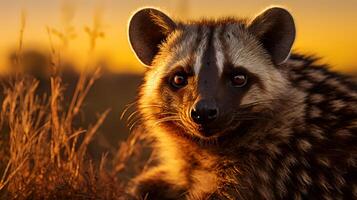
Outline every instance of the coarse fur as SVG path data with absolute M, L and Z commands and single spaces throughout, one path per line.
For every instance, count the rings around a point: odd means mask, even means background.
M 146 130 L 145 134 L 154 139 L 154 148 L 157 155 L 158 164 L 134 179 L 131 192 L 138 199 L 334 199 L 357 199 L 357 84 L 347 77 L 330 71 L 326 66 L 316 64 L 316 58 L 289 53 L 295 37 L 295 27 L 290 13 L 283 8 L 270 8 L 252 20 L 244 20 L 231 18 L 188 22 L 179 22 L 172 20 L 160 11 L 150 8 L 139 10 L 134 16 L 129 25 L 129 40 L 140 61 L 149 66 L 141 90 L 139 100 L 139 111 Z M 206 125 L 196 124 L 190 115 L 193 107 L 201 100 L 208 100 L 219 108 L 218 118 Z M 242 87 L 233 87 L 230 82 L 230 76 L 238 71 L 248 77 L 247 84 Z M 178 72 L 187 74 L 187 84 L 181 88 L 171 87 L 172 77 Z

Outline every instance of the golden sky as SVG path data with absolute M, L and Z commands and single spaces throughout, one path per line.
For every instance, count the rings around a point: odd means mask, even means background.
M 129 17 L 137 9 L 144 6 L 153 6 L 161 8 L 169 13 L 169 15 L 180 19 L 195 19 L 203 17 L 238 16 L 251 17 L 270 5 L 280 5 L 288 8 L 295 18 L 297 29 L 297 37 L 294 49 L 300 52 L 312 54 L 323 57 L 323 61 L 331 64 L 334 69 L 346 72 L 357 72 L 357 0 L 346 0 L 342 1 L 330 0 L 283 0 L 173 0 L 65 0 L 0 0 L 0 24 L 1 28 L 0 35 L 0 69 L 6 65 L 6 58 L 10 51 L 14 49 L 18 42 L 21 11 L 24 10 L 26 14 L 26 24 L 24 36 L 24 48 L 36 48 L 46 52 L 49 48 L 49 42 L 46 27 L 51 27 L 63 32 L 65 21 L 74 26 L 75 39 L 71 39 L 67 48 L 63 47 L 58 39 L 54 36 L 54 44 L 57 49 L 61 49 L 62 57 L 70 59 L 77 64 L 83 65 L 88 58 L 89 41 L 84 29 L 85 26 L 93 26 L 93 16 L 100 18 L 101 29 L 104 33 L 104 38 L 99 39 L 96 49 L 96 55 L 90 58 L 105 61 L 111 70 L 118 72 L 141 72 L 143 68 L 132 53 L 127 40 L 126 30 Z

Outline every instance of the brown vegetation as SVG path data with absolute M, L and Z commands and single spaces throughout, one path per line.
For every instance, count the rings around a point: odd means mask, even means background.
M 40 80 L 22 70 L 24 65 L 22 57 L 22 42 L 25 26 L 25 18 L 23 15 L 18 50 L 13 60 L 14 70 L 11 75 L 2 78 L 0 124 L 0 199 L 118 199 L 125 196 L 125 189 L 130 176 L 141 170 L 144 165 L 141 152 L 145 144 L 139 134 L 131 134 L 126 142 L 121 142 L 115 155 L 103 154 L 100 160 L 94 160 L 88 152 L 88 148 L 96 133 L 110 111 L 109 109 L 99 115 L 97 121 L 88 127 L 84 127 L 75 122 L 81 112 L 86 98 L 92 86 L 101 75 L 98 67 L 93 68 L 82 71 L 69 102 L 66 102 L 65 92 L 60 55 L 52 43 L 52 36 L 70 35 L 48 28 L 49 40 L 51 45 L 49 73 L 47 83 L 50 83 L 48 92 L 38 93 Z M 85 29 L 89 35 L 90 47 L 89 54 L 93 53 L 97 38 L 104 36 L 98 26 L 99 22 L 95 20 L 94 27 Z M 62 39 L 64 45 L 68 45 L 69 39 Z M 109 162 L 108 157 L 113 158 Z

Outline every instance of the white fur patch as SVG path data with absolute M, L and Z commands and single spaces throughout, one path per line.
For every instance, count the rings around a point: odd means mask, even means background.
M 202 38 L 201 36 L 201 41 L 196 52 L 196 56 L 194 66 L 194 72 L 197 76 L 198 75 L 200 70 L 202 66 L 202 58 L 205 51 L 207 47 L 207 42 L 209 30 L 208 28 L 204 28 L 203 31 Z
M 221 28 L 217 28 L 214 34 L 214 44 L 216 59 L 216 64 L 218 68 L 218 72 L 220 77 L 222 73 L 223 72 L 224 62 L 225 60 L 223 52 L 222 44 L 219 38 L 219 35 Z

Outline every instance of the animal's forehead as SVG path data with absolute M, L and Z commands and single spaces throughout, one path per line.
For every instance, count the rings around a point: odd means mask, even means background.
M 205 69 L 206 69 L 212 72 L 215 71 L 219 76 L 222 74 L 225 64 L 229 63 L 233 66 L 245 66 L 249 69 L 249 65 L 258 66 L 259 58 L 264 59 L 261 54 L 263 54 L 259 48 L 259 46 L 246 29 L 244 23 L 233 23 L 231 20 L 225 23 L 211 22 L 200 23 L 200 24 L 195 23 L 180 25 L 178 29 L 167 42 L 168 54 L 170 57 L 167 64 L 167 69 L 169 70 L 177 66 L 190 66 L 195 75 L 197 75 Z M 218 70 L 212 70 L 208 68 L 215 68 Z
M 245 24 L 241 23 L 238 21 L 218 21 L 210 20 L 212 21 L 207 21 L 187 23 L 184 24 L 180 23 L 177 28 L 168 40 L 167 45 L 170 48 L 174 48 L 175 52 L 179 53 L 181 52 L 176 50 L 190 50 L 195 51 L 199 50 L 198 47 L 199 43 L 204 41 L 208 39 L 207 36 L 212 32 L 221 32 L 221 34 L 226 33 L 235 34 L 235 37 L 239 37 L 240 36 L 239 32 L 245 32 Z M 216 40 L 220 40 L 219 35 L 213 39 Z M 179 49 L 183 47 L 185 49 Z

